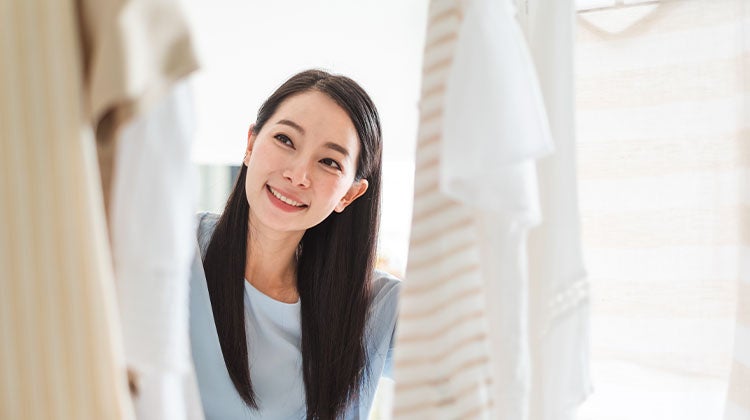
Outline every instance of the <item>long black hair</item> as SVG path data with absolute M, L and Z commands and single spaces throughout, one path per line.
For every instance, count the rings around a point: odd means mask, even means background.
M 355 178 L 368 180 L 369 186 L 364 195 L 355 200 L 341 213 L 334 212 L 324 220 L 304 233 L 299 246 L 297 265 L 297 287 L 301 303 L 301 339 L 302 367 L 308 419 L 333 419 L 342 415 L 350 402 L 357 399 L 360 387 L 367 374 L 365 330 L 371 291 L 370 283 L 374 267 L 380 212 L 380 192 L 382 145 L 381 130 L 378 113 L 371 99 L 357 83 L 347 77 L 318 70 L 308 70 L 291 77 L 268 98 L 259 110 L 253 132 L 257 134 L 283 101 L 294 95 L 309 91 L 325 93 L 347 112 L 358 134 L 360 149 Z M 244 274 L 247 250 L 249 205 L 245 193 L 245 181 L 247 166 L 243 163 L 222 215 L 218 221 L 203 261 L 217 331 L 227 370 L 240 396 L 247 405 L 255 409 L 259 407 L 251 382 L 244 317 Z

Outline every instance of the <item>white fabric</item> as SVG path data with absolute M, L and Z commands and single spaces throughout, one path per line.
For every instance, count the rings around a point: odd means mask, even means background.
M 195 170 L 189 159 L 193 133 L 192 103 L 187 81 L 181 81 L 150 111 L 124 126 L 119 138 L 112 192 L 111 219 L 112 246 L 127 363 L 136 370 L 141 394 L 135 401 L 138 419 L 178 419 L 202 417 L 189 349 L 188 324 L 188 289 L 195 228 Z
M 468 3 L 459 33 L 444 99 L 443 140 L 441 154 L 448 158 L 441 161 L 441 187 L 445 193 L 469 205 L 498 212 L 506 219 L 515 221 L 521 219 L 534 224 L 539 218 L 537 191 L 533 160 L 552 151 L 553 147 L 541 92 L 523 35 L 514 17 L 514 8 L 509 0 L 493 1 L 474 1 Z
M 500 419 L 528 419 L 532 388 L 532 366 L 530 340 L 536 337 L 529 329 L 529 294 L 526 243 L 528 229 L 542 221 L 537 184 L 536 160 L 555 150 L 535 68 L 522 31 L 515 17 L 515 9 L 509 1 L 472 1 L 466 10 L 447 87 L 445 102 L 443 154 L 441 177 L 445 191 L 476 210 L 478 239 L 477 245 L 481 254 L 483 283 L 489 329 L 494 415 Z
M 589 373 L 589 341 L 588 286 L 582 253 L 577 186 L 575 129 L 575 107 L 573 65 L 574 56 L 573 39 L 574 5 L 572 0 L 527 0 L 526 33 L 544 96 L 556 152 L 538 162 L 539 191 L 544 222 L 530 231 L 528 251 L 529 267 L 532 354 L 534 374 L 530 418 L 534 420 L 573 420 L 577 408 L 591 392 Z
M 576 407 L 589 395 L 587 289 L 581 253 L 574 154 L 574 121 L 572 24 L 573 10 L 570 1 L 532 1 L 524 2 L 519 20 L 524 23 L 531 53 L 527 49 L 526 40 L 514 18 L 510 2 L 472 2 L 465 15 L 446 94 L 443 151 L 450 158 L 442 161 L 441 175 L 448 192 L 481 210 L 478 226 L 493 358 L 495 407 L 499 419 L 572 419 Z M 533 237 L 527 253 L 527 234 Z
M 493 384 L 492 392 L 495 399 L 494 413 L 496 419 L 507 420 L 524 420 L 528 418 L 530 400 L 532 365 L 530 344 L 529 319 L 529 294 L 526 245 L 528 229 L 520 225 L 500 221 L 490 213 L 484 213 L 481 217 L 479 231 L 483 265 L 482 267 L 488 316 L 491 322 L 490 335 L 491 341 Z

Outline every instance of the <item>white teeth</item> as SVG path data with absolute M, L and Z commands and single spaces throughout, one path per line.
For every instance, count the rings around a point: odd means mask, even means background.
M 302 203 L 297 202 L 286 197 L 282 195 L 272 188 L 269 187 L 270 190 L 275 197 L 284 202 L 288 204 L 297 207 L 301 207 L 305 205 Z

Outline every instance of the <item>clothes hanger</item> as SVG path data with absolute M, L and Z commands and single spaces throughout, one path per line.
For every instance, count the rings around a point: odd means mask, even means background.
M 581 25 L 603 36 L 618 36 L 642 30 L 658 22 L 658 18 L 672 8 L 668 6 L 677 4 L 679 0 L 647 0 L 643 1 L 623 0 L 612 0 L 604 6 L 601 2 L 590 2 L 580 1 L 579 7 L 577 11 L 578 21 Z
M 627 3 L 623 0 L 616 0 L 613 5 L 603 6 L 598 6 L 579 8 L 577 11 L 578 14 L 583 14 L 602 11 L 608 10 L 612 10 L 644 6 L 654 5 L 658 5 L 666 0 L 652 0 L 637 2 L 629 2 Z

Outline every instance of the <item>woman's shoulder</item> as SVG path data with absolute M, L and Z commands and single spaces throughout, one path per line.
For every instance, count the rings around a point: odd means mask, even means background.
M 375 270 L 373 274 L 372 289 L 374 300 L 389 298 L 397 298 L 401 287 L 401 280 L 387 272 L 379 270 Z
M 391 318 L 397 316 L 399 298 L 401 287 L 401 280 L 386 272 L 378 270 L 374 270 L 372 281 L 372 299 L 370 307 L 372 312 L 378 317 Z
M 209 212 L 198 212 L 196 215 L 198 222 L 199 228 L 207 227 L 209 226 L 214 227 L 221 215 L 215 213 Z
M 197 220 L 197 230 L 196 232 L 197 240 L 201 250 L 201 254 L 204 255 L 214 231 L 220 216 L 219 214 L 208 212 L 200 212 L 196 214 Z
M 399 297 L 401 289 L 401 280 L 386 272 L 377 270 L 373 273 L 372 294 L 373 298 L 370 307 L 368 323 L 368 331 L 369 351 L 371 355 L 379 354 L 384 364 L 390 349 L 394 346 L 394 334 L 397 322 L 399 309 Z M 386 372 L 390 372 L 390 368 L 386 368 Z

